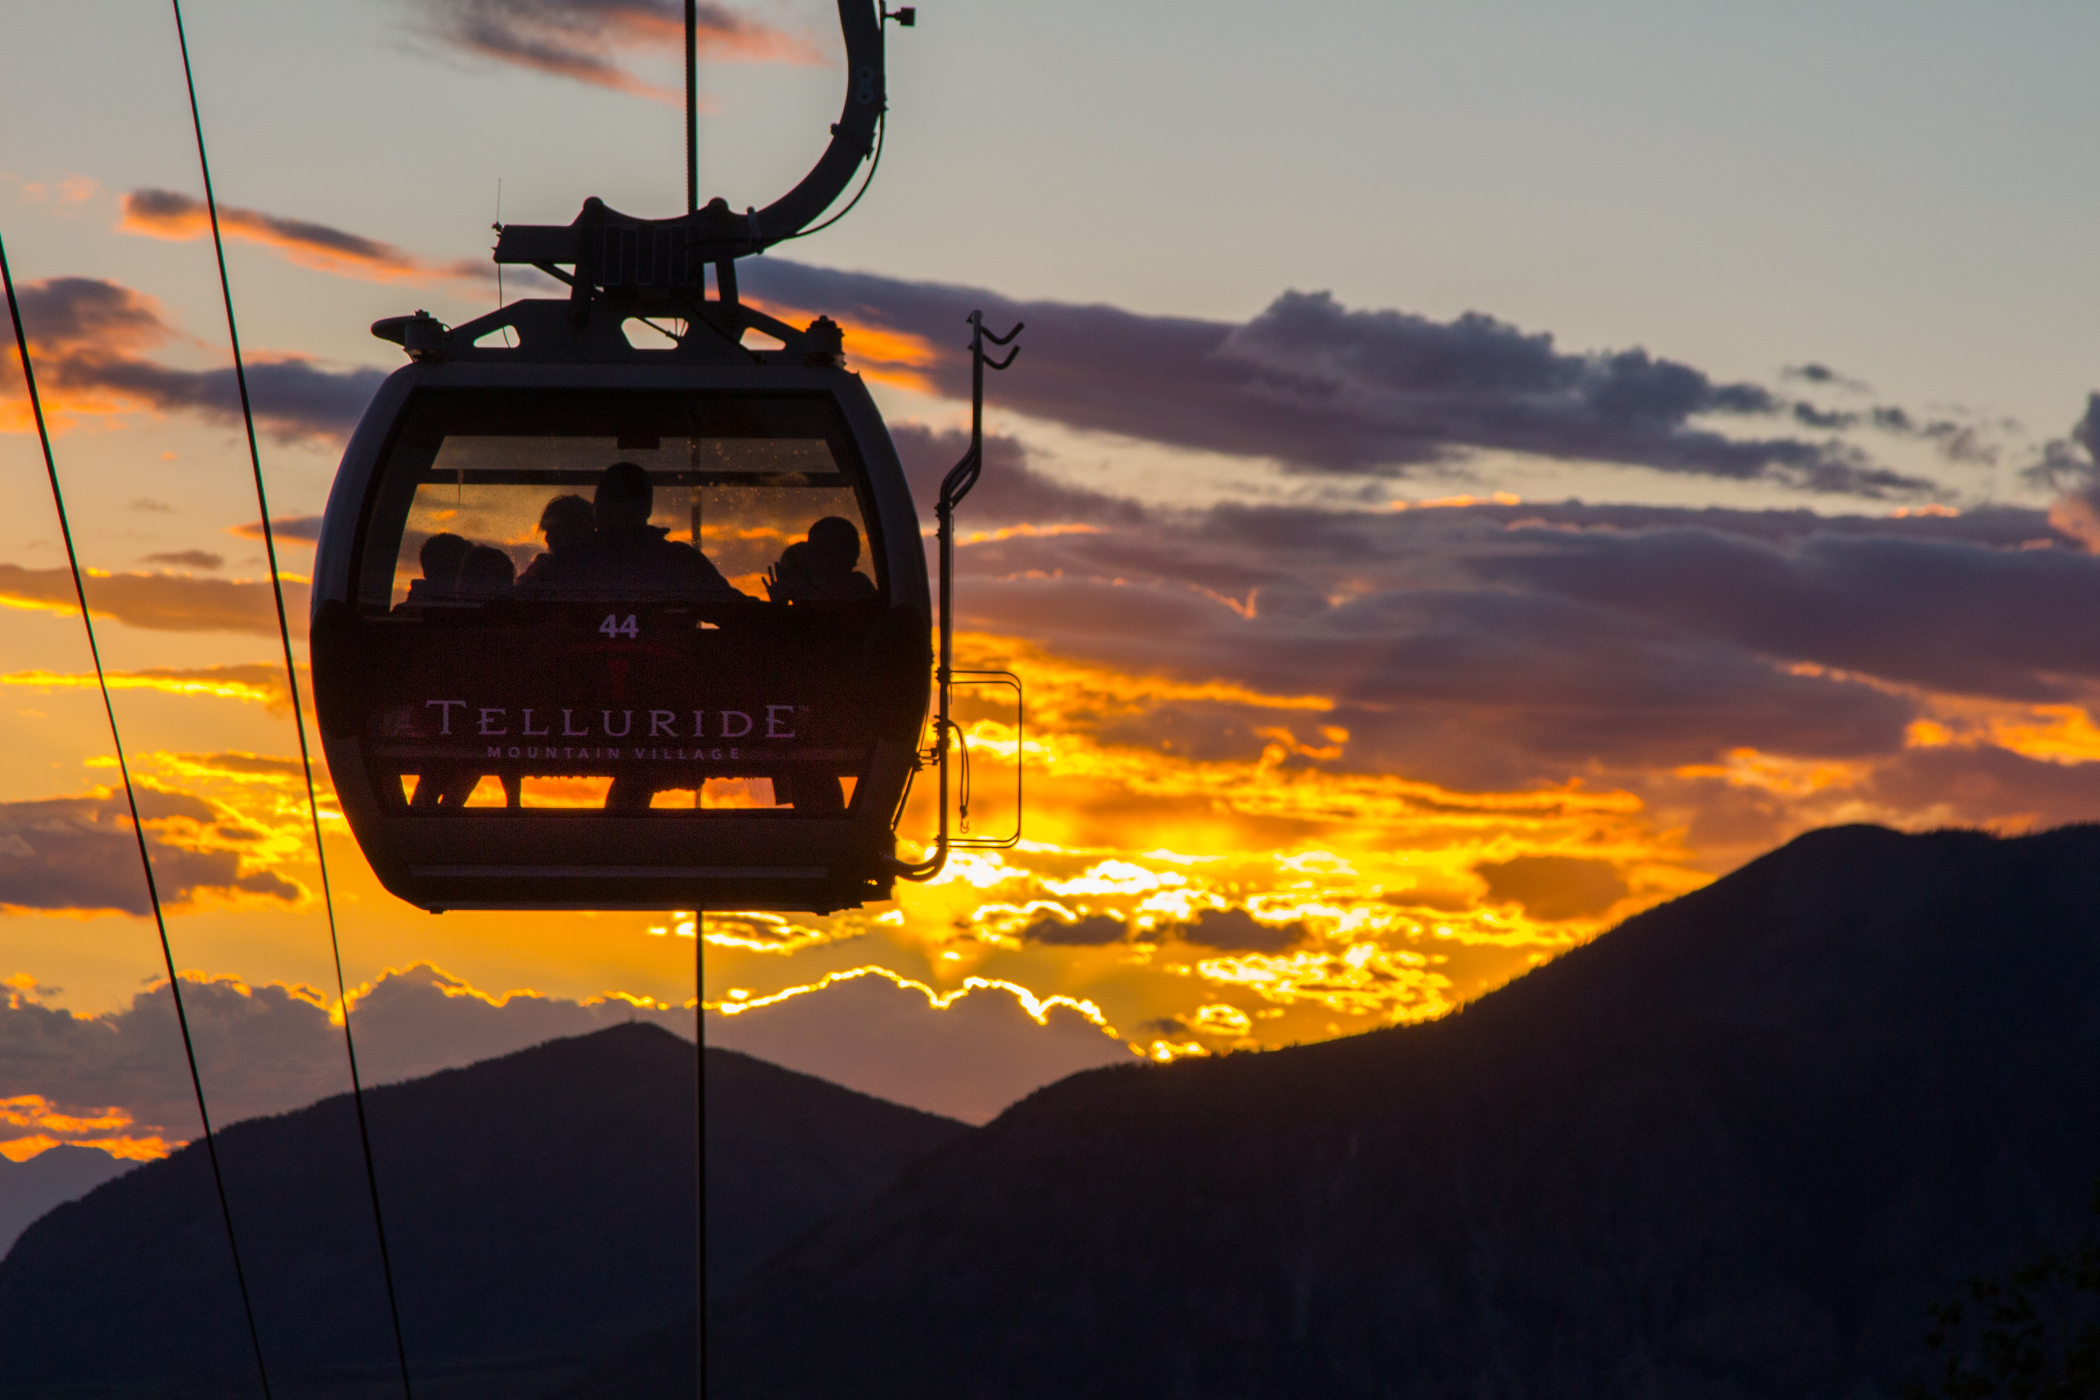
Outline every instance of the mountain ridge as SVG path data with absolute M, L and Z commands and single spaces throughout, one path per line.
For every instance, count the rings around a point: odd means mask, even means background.
M 18 1163 L 0 1155 L 0 1259 L 4 1259 L 21 1233 L 42 1216 L 59 1205 L 79 1199 L 104 1182 L 136 1167 L 139 1163 L 116 1158 L 98 1148 L 61 1143 Z
M 447 1395 L 531 1393 L 691 1310 L 694 1285 L 695 1056 L 692 1044 L 654 1026 L 631 1023 L 367 1091 L 366 1099 L 412 1375 L 445 1383 Z M 44 1395 L 57 1386 L 139 1393 L 165 1383 L 252 1383 L 253 1362 L 201 1143 L 114 1180 L 35 1223 L 0 1265 L 0 1395 Z M 280 1390 L 399 1386 L 352 1104 L 344 1094 L 292 1112 L 230 1124 L 217 1138 L 267 1360 Z M 869 1193 L 900 1165 L 969 1128 L 728 1051 L 708 1050 L 710 1274 L 727 1282 L 821 1218 Z
M 1086 1072 L 1048 1087 L 762 1267 L 711 1314 L 712 1372 L 723 1396 L 863 1395 L 972 1396 L 1568 1395 L 1859 1396 L 1894 1394 L 1919 1359 L 1926 1312 L 1963 1274 L 1994 1270 L 2083 1224 L 2100 1145 L 2100 827 L 2014 838 L 1850 827 L 1814 832 L 1531 973 L 1446 1019 L 1282 1051 Z

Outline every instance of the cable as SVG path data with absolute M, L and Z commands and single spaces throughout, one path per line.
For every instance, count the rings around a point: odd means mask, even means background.
M 4 288 L 32 412 L 36 425 L 77 599 L 122 780 L 179 1025 L 207 1151 L 263 1396 L 270 1400 L 271 1393 L 252 1302 L 238 1250 L 237 1238 L 197 1061 L 153 867 L 85 593 L 83 578 L 34 376 L 30 350 L 4 248 L 0 240 L 0 283 Z
M 688 213 L 696 212 L 700 206 L 698 195 L 697 114 L 697 0 L 686 0 L 684 7 L 685 67 L 685 143 Z
M 236 376 L 282 646 L 337 981 L 354 1102 L 404 1396 L 413 1399 L 396 1289 L 388 1248 L 371 1141 L 350 1021 L 350 1008 L 342 967 L 338 932 L 320 825 L 310 749 L 305 731 L 293 650 L 252 408 L 238 337 L 237 325 L 188 48 L 178 0 L 171 0 L 178 36 Z
M 870 169 L 860 188 L 848 203 L 834 215 L 820 223 L 799 231 L 776 241 L 784 242 L 809 236 L 833 225 L 849 214 L 871 187 L 880 163 L 886 131 L 886 112 L 877 119 L 876 139 Z
M 694 915 L 695 955 L 696 1109 L 697 1157 L 696 1205 L 697 1221 L 696 1244 L 696 1394 L 705 1397 L 707 1369 L 706 1327 L 707 1157 L 704 1008 L 705 909 L 696 903 Z

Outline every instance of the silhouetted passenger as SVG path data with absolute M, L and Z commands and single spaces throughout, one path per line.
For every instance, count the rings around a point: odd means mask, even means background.
M 789 545 L 767 576 L 768 596 L 777 601 L 850 601 L 875 597 L 876 585 L 856 568 L 862 551 L 859 532 L 849 520 L 834 516 L 821 518 L 811 526 L 804 541 Z
M 571 494 L 558 497 L 551 501 L 543 512 L 540 524 L 542 532 L 548 540 L 550 551 L 564 553 L 586 542 L 594 531 L 596 523 L 594 507 L 580 496 Z
M 474 548 L 470 541 L 456 534 L 440 533 L 426 539 L 417 556 L 424 577 L 411 581 L 405 601 L 419 603 L 439 599 L 450 599 L 458 596 L 461 568 Z
M 595 515 L 592 503 L 574 494 L 555 497 L 544 509 L 538 526 L 546 538 L 549 549 L 529 562 L 517 581 L 521 589 L 561 588 L 566 585 L 584 581 L 589 566 L 590 544 L 595 528 Z
M 602 472 L 594 497 L 595 532 L 588 546 L 588 576 L 594 590 L 615 594 L 684 598 L 710 595 L 739 596 L 709 559 L 690 544 L 668 540 L 668 529 L 648 523 L 653 507 L 653 485 L 646 471 L 632 462 L 618 462 Z
M 843 787 L 838 777 L 827 773 L 802 772 L 791 775 L 777 773 L 772 779 L 775 801 L 805 815 L 841 815 L 846 809 Z
M 476 768 L 445 765 L 425 769 L 418 783 L 409 806 L 420 811 L 435 808 L 456 810 L 464 806 L 479 783 L 481 775 Z
M 509 555 L 502 550 L 486 545 L 473 545 L 460 566 L 458 593 L 463 598 L 485 598 L 505 596 L 512 590 L 515 566 Z

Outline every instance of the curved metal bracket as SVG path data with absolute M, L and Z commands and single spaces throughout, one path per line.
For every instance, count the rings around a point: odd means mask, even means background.
M 885 63 L 883 25 L 874 0 L 839 0 L 838 9 L 846 50 L 848 84 L 840 120 L 831 127 L 831 142 L 818 162 L 788 194 L 756 213 L 755 221 L 760 248 L 794 236 L 823 214 L 846 189 L 858 167 L 873 151 L 876 124 L 886 109 Z
M 733 262 L 795 236 L 815 222 L 845 191 L 862 162 L 874 153 L 877 127 L 886 109 L 883 21 L 875 0 L 837 0 L 849 76 L 840 120 L 831 127 L 831 142 L 813 168 L 787 194 L 764 209 L 737 213 L 720 197 L 693 212 L 670 219 L 648 220 L 622 214 L 591 198 L 570 225 L 510 225 L 501 227 L 493 258 L 496 263 L 574 267 L 575 300 L 581 305 L 598 289 L 609 291 L 702 287 L 708 265 L 715 265 L 721 301 L 735 303 Z

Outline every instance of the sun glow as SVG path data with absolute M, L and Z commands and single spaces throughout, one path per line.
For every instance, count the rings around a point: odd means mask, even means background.
M 932 394 L 938 392 L 924 372 L 938 362 L 942 353 L 923 337 L 861 320 L 842 320 L 846 350 L 850 363 L 868 378 L 917 393 Z M 743 302 L 793 326 L 813 323 L 819 312 L 764 301 L 746 294 Z
M 1095 1003 L 1060 994 L 1041 996 L 1020 985 L 1006 980 L 971 976 L 945 993 L 879 965 L 870 965 L 827 974 L 816 982 L 786 988 L 766 996 L 744 996 L 702 1003 L 702 1009 L 727 1016 L 739 1015 L 865 977 L 879 977 L 902 989 L 922 994 L 932 1010 L 948 1010 L 963 998 L 980 991 L 1000 991 L 1012 995 L 1025 1013 L 1039 1025 L 1047 1024 L 1051 1012 L 1059 1008 L 1071 1010 L 1113 1038 L 1118 1035 Z
M 1009 997 L 1037 1026 L 1067 1012 L 1146 1059 L 1276 1045 L 1436 1016 L 1635 911 L 1705 882 L 1687 863 L 1681 835 L 1656 824 L 1636 794 L 1572 781 L 1511 791 L 1465 790 L 1349 763 L 1351 739 L 1326 695 L 1277 693 L 1225 680 L 1154 675 L 1066 657 L 993 633 L 961 635 L 959 665 L 1021 671 L 1029 688 L 1025 737 L 979 701 L 964 709 L 984 830 L 1005 829 L 1015 764 L 1026 776 L 1028 838 L 1009 850 L 957 850 L 935 882 L 900 886 L 891 905 L 819 916 L 724 910 L 607 920 L 662 951 L 704 938 L 706 1011 L 748 1017 L 864 979 L 880 979 L 943 1012 L 969 996 Z M 142 754 L 137 766 L 153 838 L 169 849 L 235 861 L 244 882 L 283 881 L 272 895 L 231 887 L 191 899 L 206 911 L 314 909 L 311 834 L 297 758 L 259 742 L 215 751 L 171 745 Z M 1489 892 L 1477 866 L 1560 852 L 1615 870 L 1626 892 L 1608 907 L 1545 919 Z M 441 932 L 568 966 L 576 962 L 576 917 L 453 913 Z M 139 675 L 136 688 L 254 710 L 276 695 L 262 668 Z M 1248 738 L 1195 758 L 1149 739 L 1166 710 L 1215 714 Z M 538 974 L 439 975 L 419 956 L 394 955 L 391 967 L 422 966 L 447 998 L 474 998 L 494 1008 L 543 992 L 479 990 L 538 981 Z M 636 1006 L 690 1006 L 690 947 L 628 996 Z M 931 782 L 919 783 L 900 829 L 905 854 L 932 833 Z M 88 678 L 24 671 L 9 679 L 24 690 L 82 687 Z M 361 871 L 339 894 L 393 908 Z M 601 796 L 582 789 L 542 795 L 587 811 Z M 428 948 L 425 924 L 407 920 L 408 947 Z M 324 787 L 323 813 L 338 831 L 342 821 Z

